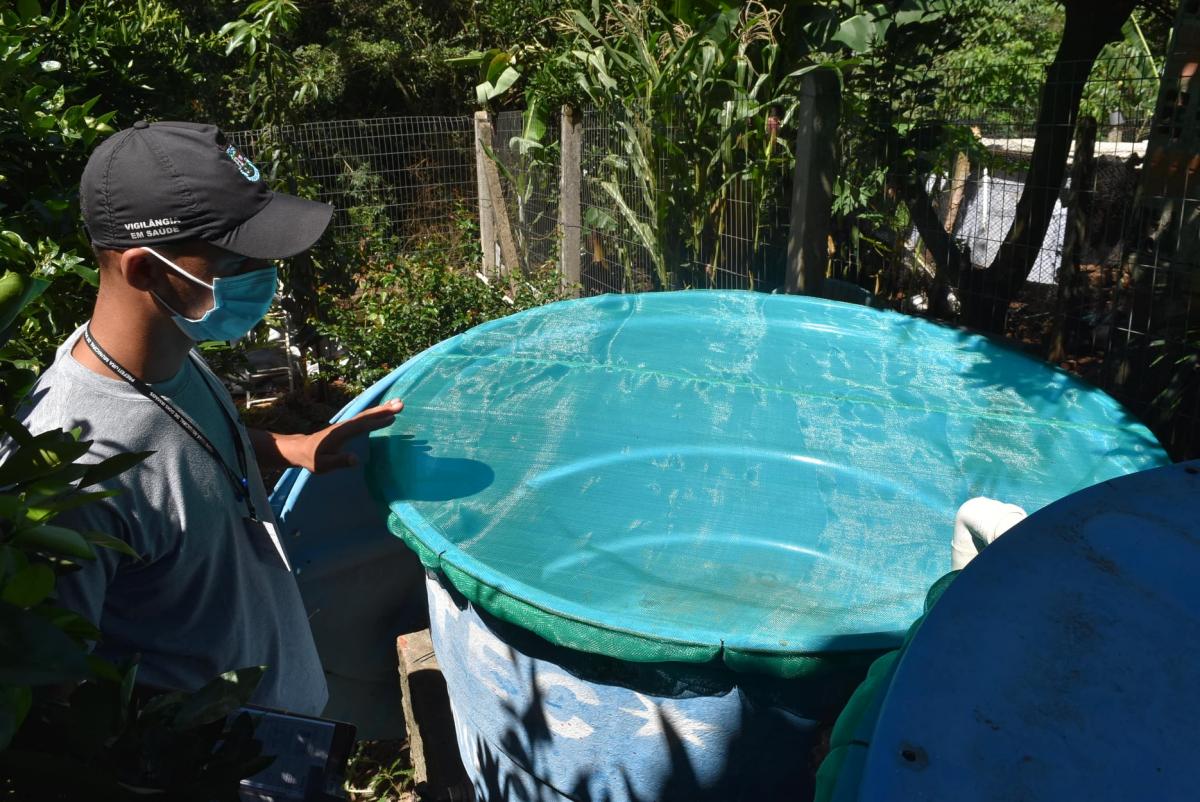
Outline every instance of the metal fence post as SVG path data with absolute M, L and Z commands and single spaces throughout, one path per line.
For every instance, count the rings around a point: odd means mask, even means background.
M 490 192 L 487 177 L 486 163 L 489 159 L 484 147 L 486 141 L 490 148 L 491 134 L 490 122 L 486 111 L 477 111 L 474 115 L 474 134 L 480 240 L 482 255 L 482 269 L 485 276 L 492 276 L 496 270 L 496 243 L 494 223 L 493 202 Z
M 838 124 L 839 102 L 839 87 L 837 75 L 832 70 L 818 69 L 807 73 L 803 78 L 800 103 L 795 115 L 797 129 L 785 290 L 789 293 L 819 294 L 828 261 L 828 241 L 835 165 L 834 152 L 834 138 Z
M 561 117 L 560 179 L 559 208 L 560 250 L 560 270 L 564 286 L 578 291 L 581 280 L 581 167 L 582 115 L 568 106 L 562 106 Z

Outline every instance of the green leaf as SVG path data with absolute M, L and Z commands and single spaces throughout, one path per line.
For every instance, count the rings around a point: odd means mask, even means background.
M 29 565 L 29 560 L 24 552 L 11 546 L 0 546 L 0 581 L 3 581 L 10 577 L 15 575 Z
M 842 43 L 855 52 L 864 52 L 870 48 L 874 39 L 875 27 L 873 20 L 866 15 L 859 14 L 846 20 L 841 24 L 837 33 L 832 37 L 832 41 Z
M 131 663 L 127 668 L 120 680 L 120 698 L 122 711 L 129 711 L 133 693 L 136 683 L 136 679 L 138 666 L 137 663 Z
M 27 89 L 23 98 L 23 102 L 26 106 L 31 104 L 46 91 L 47 87 L 41 84 L 35 84 Z M 14 232 L 5 232 L 6 235 L 17 236 Z
M 507 52 L 501 51 L 492 51 L 492 56 L 487 65 L 483 76 L 483 80 L 489 83 L 496 84 L 504 72 L 510 68 L 511 56 Z
M 479 67 L 484 59 L 487 57 L 487 53 L 483 51 L 471 51 L 471 52 L 458 56 L 447 58 L 444 63 L 453 67 Z
M 141 562 L 141 556 L 126 542 L 116 537 L 106 533 L 95 531 L 88 531 L 83 533 L 83 537 L 89 544 L 113 550 L 130 557 Z
M 692 0 L 674 0 L 671 4 L 671 15 L 677 19 L 687 21 L 692 19 L 693 9 L 693 4 Z
M 6 334 L 21 311 L 33 300 L 43 293 L 50 282 L 44 279 L 36 278 L 7 270 L 0 278 L 0 338 Z
M 523 117 L 523 131 L 520 138 L 537 142 L 541 142 L 546 133 L 547 127 L 547 117 L 544 105 L 535 97 L 528 105 Z
M 583 217 L 583 222 L 587 228 L 603 231 L 612 231 L 616 229 L 617 225 L 617 221 L 613 215 L 601 207 L 588 205 L 584 212 Z
M 805 4 L 794 12 L 790 9 L 796 24 L 817 47 L 823 47 L 836 33 L 839 26 L 839 17 L 837 9 L 824 6 L 809 5 Z
M 97 269 L 89 267 L 83 263 L 72 264 L 69 270 L 82 278 L 90 285 L 94 287 L 99 287 L 99 273 Z
M 71 638 L 43 617 L 0 601 L 0 685 L 25 686 L 41 686 L 82 680 L 90 674 L 84 649 Z
M 79 442 L 69 433 L 58 430 L 50 430 L 37 435 L 11 455 L 0 467 L 0 486 L 22 483 L 28 483 L 66 469 L 77 459 L 85 454 L 90 447 L 90 441 Z
M 99 630 L 89 621 L 71 610 L 51 604 L 42 604 L 31 611 L 51 622 L 55 626 L 65 634 L 81 642 L 98 640 L 100 636 Z
M 79 487 L 84 488 L 117 476 L 138 464 L 154 452 L 149 450 L 142 452 L 131 452 L 118 454 L 88 467 L 80 482 Z
M 176 729 L 184 730 L 221 720 L 238 708 L 246 704 L 261 680 L 266 667 L 248 667 L 225 673 L 188 697 L 174 716 L 173 725 Z
M 495 83 L 491 97 L 495 97 L 500 95 L 507 91 L 520 77 L 520 73 L 510 66 L 505 68 Z
M 29 22 L 42 15 L 40 3 L 36 0 L 17 0 L 17 10 L 20 17 L 24 22 Z
M 98 679 L 105 680 L 124 685 L 124 677 L 118 669 L 110 662 L 93 654 L 89 654 L 87 661 L 93 675 Z M 130 671 L 132 673 L 136 668 L 136 664 Z M 129 673 L 124 676 L 130 676 Z
M 14 418 L 6 414 L 0 414 L 0 429 L 11 438 L 20 446 L 27 446 L 33 443 L 34 437 L 25 426 Z M 10 381 L 11 377 L 5 376 L 6 384 Z
M 172 691 L 166 693 L 158 694 L 143 703 L 141 707 L 141 719 L 146 720 L 160 717 L 173 716 L 188 695 L 181 691 Z
M 60 497 L 30 505 L 27 516 L 29 520 L 39 523 L 44 522 L 63 512 L 83 506 L 92 502 L 120 495 L 121 490 L 112 490 L 88 492 L 76 492 L 72 487 L 67 493 Z M 0 515 L 3 514 L 3 497 L 0 497 Z
M 7 749 L 28 713 L 32 703 L 32 694 L 29 687 L 0 686 L 0 752 Z
M 54 496 L 73 490 L 72 484 L 81 478 L 87 470 L 87 465 L 72 462 L 60 465 L 50 472 L 36 480 L 20 483 L 19 487 L 31 497 L 43 497 Z
M 27 566 L 16 574 L 0 588 L 0 600 L 21 608 L 29 608 L 44 600 L 53 592 L 55 584 L 55 573 L 47 564 L 38 562 Z
M 14 545 L 56 555 L 85 560 L 94 560 L 96 555 L 83 536 L 71 529 L 48 524 L 44 524 L 31 529 L 19 532 L 13 540 Z
M 567 14 L 572 23 L 583 31 L 592 39 L 598 41 L 603 41 L 604 38 L 585 15 L 576 10 L 568 10 Z
M 904 0 L 894 17 L 896 26 L 901 26 L 921 22 L 925 23 L 935 21 L 944 15 L 944 6 L 940 3 L 923 0 Z

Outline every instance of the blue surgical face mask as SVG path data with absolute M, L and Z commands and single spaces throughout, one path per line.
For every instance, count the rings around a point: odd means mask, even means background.
M 277 284 L 277 269 L 275 265 L 233 276 L 215 278 L 211 284 L 192 275 L 149 247 L 141 246 L 186 279 L 212 290 L 214 304 L 201 318 L 191 319 L 179 314 L 155 293 L 155 298 L 173 313 L 173 320 L 186 335 L 196 341 L 232 340 L 246 335 L 267 314 L 275 295 Z

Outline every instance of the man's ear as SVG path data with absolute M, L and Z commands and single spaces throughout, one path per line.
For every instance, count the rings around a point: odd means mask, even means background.
M 150 291 L 157 286 L 159 279 L 159 270 L 154 258 L 149 252 L 141 248 L 132 248 L 122 252 L 116 266 L 123 276 L 125 281 L 130 287 L 142 291 Z

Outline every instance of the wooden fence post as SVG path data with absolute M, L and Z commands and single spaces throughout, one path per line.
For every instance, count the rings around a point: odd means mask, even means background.
M 581 281 L 581 167 L 582 115 L 568 106 L 562 106 L 561 117 L 559 222 L 560 238 L 560 270 L 564 287 L 572 289 L 577 295 Z
M 484 140 L 485 125 L 490 135 L 490 124 L 487 111 L 476 111 L 474 117 L 474 131 L 480 240 L 482 255 L 482 269 L 485 276 L 492 276 L 496 271 L 496 242 L 494 225 L 493 202 L 490 194 L 485 163 L 489 158 L 484 148 L 485 140 L 490 148 L 490 136 Z
M 834 137 L 838 126 L 840 93 L 837 75 L 832 70 L 816 69 L 803 76 L 800 103 L 795 115 L 797 121 L 796 156 L 793 181 L 785 292 L 815 295 L 820 293 L 828 261 L 828 244 L 835 164 Z
M 493 126 L 486 112 L 476 112 L 476 150 L 477 166 L 484 182 L 491 212 L 492 234 L 499 246 L 500 256 L 498 275 L 511 281 L 512 272 L 520 267 L 517 251 L 497 165 L 491 154 L 495 153 L 493 141 Z M 481 194 L 481 209 L 483 204 Z
M 964 151 L 956 154 L 955 160 L 950 179 L 950 185 L 946 194 L 945 213 L 943 227 L 947 234 L 953 237 L 958 216 L 965 198 L 965 191 L 970 177 L 971 163 L 968 153 Z M 977 126 L 972 126 L 971 131 L 976 141 L 982 137 L 981 129 Z

